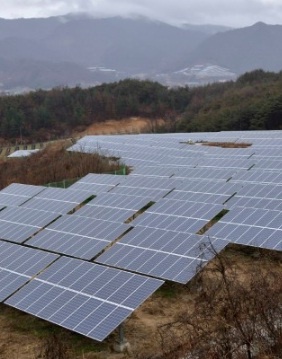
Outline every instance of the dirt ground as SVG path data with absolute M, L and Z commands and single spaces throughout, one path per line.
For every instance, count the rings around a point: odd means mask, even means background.
M 162 119 L 152 120 L 147 118 L 139 117 L 131 117 L 126 119 L 116 120 L 110 120 L 100 123 L 95 123 L 89 126 L 85 131 L 78 133 L 74 134 L 74 136 L 82 137 L 86 135 L 102 135 L 123 134 L 135 134 L 147 132 L 154 132 L 156 125 L 161 125 L 165 123 Z

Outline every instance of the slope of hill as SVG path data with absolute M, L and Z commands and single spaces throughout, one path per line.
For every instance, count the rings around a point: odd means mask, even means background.
M 193 53 L 189 59 L 189 63 L 193 64 L 198 63 L 210 63 L 229 68 L 232 71 L 239 74 L 256 69 L 262 69 L 268 71 L 280 71 L 282 68 L 282 25 L 269 25 L 259 22 L 252 26 L 240 29 L 236 29 L 215 34 L 204 41 Z
M 131 19 L 117 18 L 95 19 L 84 16 L 78 17 L 70 16 L 46 19 L 6 20 L 0 20 L 0 46 L 2 57 L 9 59 L 26 58 L 50 61 L 67 61 L 74 62 L 88 66 L 104 66 L 113 67 L 118 70 L 137 71 L 151 71 L 165 67 L 175 58 L 195 48 L 208 35 L 199 29 L 188 29 L 175 27 L 164 23 L 156 22 L 145 19 Z
M 245 72 L 260 68 L 268 71 L 278 71 L 282 69 L 282 25 L 269 25 L 258 23 L 252 26 L 239 29 L 233 29 L 212 25 L 186 25 L 178 27 L 140 17 L 132 19 L 117 17 L 95 19 L 84 14 L 78 15 L 69 15 L 39 19 L 18 19 L 10 20 L 0 19 L 0 45 L 1 59 L 16 63 L 22 74 L 18 79 L 17 86 L 36 88 L 47 88 L 58 85 L 91 84 L 110 82 L 129 77 L 142 78 L 149 78 L 170 86 L 187 84 L 191 85 L 221 81 L 228 81 Z M 0 81 L 3 89 L 11 89 L 11 83 L 14 84 L 14 69 L 7 66 L 4 74 L 0 75 Z M 73 63 L 71 78 L 61 76 L 57 70 L 59 63 Z M 209 75 L 211 66 L 220 69 L 221 76 Z M 50 80 L 45 82 L 45 66 L 55 70 L 50 71 Z M 23 60 L 30 65 L 25 76 L 25 70 L 20 64 Z M 204 77 L 193 71 L 202 65 Z M 34 61 L 38 62 L 33 72 Z M 189 67 L 190 71 L 180 71 Z

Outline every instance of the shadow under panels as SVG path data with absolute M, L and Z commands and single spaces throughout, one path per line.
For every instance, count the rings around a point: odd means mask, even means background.
M 89 260 L 99 253 L 111 243 L 119 237 L 125 232 L 130 229 L 130 225 L 119 223 L 71 215 L 63 216 L 29 240 L 25 244 L 35 247 L 80 258 Z
M 108 249 L 100 256 L 96 260 L 96 262 L 160 278 L 185 284 L 195 276 L 198 270 L 224 248 L 229 243 L 221 239 L 207 238 L 193 234 L 180 233 L 158 229 L 148 228 L 136 227 L 128 233 L 118 242 Z

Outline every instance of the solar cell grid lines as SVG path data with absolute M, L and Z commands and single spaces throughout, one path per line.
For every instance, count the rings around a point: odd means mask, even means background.
M 201 193 L 215 194 L 232 195 L 236 192 L 241 188 L 242 188 L 242 184 L 240 183 L 234 183 L 230 181 L 229 182 L 223 181 L 211 181 L 207 179 L 197 180 L 190 180 L 190 179 L 186 181 L 177 186 L 175 190 L 178 191 L 196 192 Z
M 18 206 L 24 203 L 31 198 L 42 191 L 45 187 L 38 186 L 28 185 L 13 183 L 0 191 L 0 207 L 1 205 L 8 206 Z
M 24 196 L 28 197 L 32 197 L 36 195 L 46 188 L 47 187 L 40 186 L 30 185 L 15 183 L 13 183 L 11 184 L 0 191 L 0 193 L 4 193 L 14 195 Z
M 120 176 L 108 174 L 96 174 L 90 173 L 78 180 L 79 183 L 99 184 L 104 185 L 110 185 L 115 186 L 119 184 L 124 181 L 124 176 Z
M 126 176 L 126 178 L 121 185 L 123 186 L 130 187 L 139 188 L 160 189 L 165 189 L 170 190 L 176 187 L 177 184 L 181 182 L 182 181 L 176 180 L 173 178 L 158 178 L 150 176 L 136 175 L 134 176 Z
M 166 199 L 178 200 L 183 201 L 199 203 L 224 204 L 230 197 L 230 195 L 217 194 L 201 193 L 197 192 L 179 191 L 175 190 L 171 192 L 166 196 Z
M 41 271 L 59 257 L 55 254 L 47 253 L 37 250 L 29 248 L 26 248 L 16 244 L 0 241 L 0 301 L 4 300 L 22 286 L 35 275 Z
M 40 198 L 33 198 L 28 201 L 22 205 L 22 207 L 27 208 L 40 210 L 57 213 L 60 214 L 66 214 L 70 212 L 75 209 L 78 205 L 78 204 L 71 202 L 65 202 L 56 200 L 52 200 Z
M 254 160 L 252 159 L 233 159 L 231 162 L 228 157 L 226 158 L 221 158 L 217 159 L 210 157 L 212 158 L 205 158 L 200 161 L 198 167 L 222 168 L 243 169 L 248 169 L 254 165 Z
M 110 190 L 115 187 L 111 185 L 96 184 L 79 182 L 77 182 L 75 183 L 68 188 L 73 190 L 86 192 L 90 195 L 94 194 L 95 195 L 106 192 L 110 191 Z
M 260 184 L 262 183 L 255 184 L 247 183 L 238 191 L 238 195 L 244 197 L 265 198 L 281 200 L 282 198 L 282 185 L 280 184 Z
M 74 234 L 66 233 L 45 229 L 26 242 L 27 245 L 61 254 L 69 255 L 73 257 L 89 260 L 91 259 L 103 250 L 110 242 L 110 241 L 101 238 L 97 239 Z
M 0 206 L 18 206 L 26 202 L 26 201 L 31 197 L 8 194 L 0 192 Z
M 79 216 L 93 218 L 110 221 L 119 222 L 124 222 L 128 219 L 132 217 L 136 212 L 135 210 L 131 210 L 118 208 L 103 207 L 103 206 L 86 205 L 74 213 L 76 214 L 74 215 Z
M 130 226 L 125 224 L 120 224 L 120 223 L 101 220 L 90 218 L 86 218 L 78 216 L 69 215 L 65 215 L 60 218 L 49 226 L 48 226 L 47 230 L 53 230 L 59 232 L 80 235 L 86 237 L 106 240 L 111 241 L 116 239 L 124 232 L 130 228 Z
M 92 200 L 88 202 L 88 206 L 94 205 L 107 207 L 125 209 L 134 210 L 138 211 L 139 210 L 148 204 L 151 200 L 150 198 L 133 196 L 114 194 L 116 193 L 104 193 L 99 195 Z
M 156 201 L 161 198 L 167 195 L 171 190 L 165 189 L 151 189 L 147 188 L 131 187 L 127 187 L 119 185 L 112 190 L 111 189 L 111 194 L 116 193 L 114 194 L 122 195 L 138 197 L 146 197 L 152 201 Z
M 0 212 L 0 221 L 2 221 L 27 225 L 38 227 L 43 227 L 50 223 L 58 217 L 58 215 L 50 212 L 45 211 L 41 211 L 19 207 L 8 207 Z
M 137 226 L 163 229 L 180 232 L 191 233 L 196 233 L 208 222 L 205 220 L 192 218 L 172 216 L 163 214 L 147 213 L 145 212 L 137 218 L 130 223 L 134 226 Z
M 159 201 L 148 209 L 146 212 L 148 213 L 165 214 L 172 216 L 181 217 L 185 217 L 199 219 L 210 220 L 223 209 L 223 206 L 221 205 L 206 203 L 191 202 L 187 201 L 168 199 L 166 198 Z
M 117 243 L 97 258 L 97 262 L 110 265 L 121 268 L 181 283 L 186 283 L 193 277 L 206 261 L 214 257 L 214 253 L 210 239 L 204 238 L 197 235 L 180 233 L 158 229 L 148 228 L 135 228 L 125 235 L 121 241 Z M 227 245 L 227 241 L 218 240 L 214 240 L 214 246 L 219 252 Z
M 76 190 L 69 189 L 69 188 L 65 189 L 59 188 L 46 188 L 45 190 L 41 192 L 33 198 L 40 199 L 55 200 L 65 202 L 69 202 L 78 204 L 84 202 L 88 197 L 89 199 L 90 195 L 84 193 Z
M 281 200 L 277 199 L 261 198 L 246 197 L 238 196 L 234 196 L 228 201 L 227 206 L 229 210 L 233 207 L 244 207 L 244 208 L 248 207 L 266 209 L 282 211 L 282 204 Z
M 96 340 L 101 341 L 106 337 L 138 307 L 149 296 L 162 285 L 162 281 L 87 262 L 63 257 L 53 264 L 35 279 L 8 299 L 5 303 L 9 305 L 79 333 Z
M 268 183 L 275 184 L 282 183 L 282 173 L 273 171 L 259 170 L 252 169 L 251 171 L 243 172 L 241 172 L 233 176 L 232 179 L 233 182 L 253 183 L 257 183 L 264 184 L 262 183 L 270 184 Z M 282 162 L 281 164 L 281 169 L 282 167 Z
M 179 173 L 175 174 L 174 178 L 187 178 L 204 179 L 208 178 L 211 180 L 219 180 L 219 179 L 227 181 L 229 179 L 234 175 L 234 170 L 227 169 L 205 168 L 191 168 L 187 169 L 183 168 L 180 168 Z

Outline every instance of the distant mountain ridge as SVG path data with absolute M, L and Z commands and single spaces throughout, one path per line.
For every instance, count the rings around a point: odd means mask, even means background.
M 211 63 L 226 67 L 239 74 L 256 69 L 262 69 L 268 71 L 282 71 L 282 25 L 269 25 L 259 22 L 251 26 L 239 29 L 235 29 L 218 33 L 203 41 L 193 53 L 189 60 L 189 64 L 200 63 Z
M 77 83 L 88 86 L 103 82 L 116 81 L 125 77 L 147 78 L 171 85 L 178 85 L 229 80 L 245 72 L 259 68 L 272 71 L 280 71 L 282 67 L 282 26 L 259 23 L 245 28 L 235 29 L 213 25 L 185 25 L 178 27 L 159 22 L 155 22 L 142 17 L 133 19 L 117 17 L 101 19 L 96 19 L 83 14 L 77 15 L 69 15 L 38 19 L 20 19 L 10 20 L 0 19 L 0 91 L 17 86 L 23 86 L 33 88 L 48 88 L 54 86 L 72 86 Z M 201 66 L 201 73 L 193 70 L 197 66 Z M 180 71 L 189 67 L 190 71 Z M 216 71 L 210 71 L 212 65 Z M 115 71 L 104 71 L 110 69 Z

